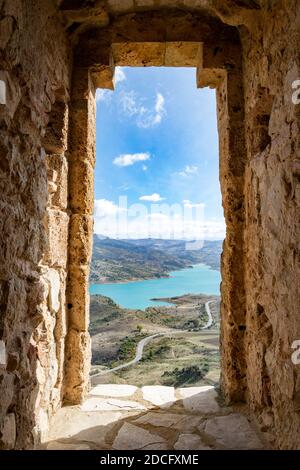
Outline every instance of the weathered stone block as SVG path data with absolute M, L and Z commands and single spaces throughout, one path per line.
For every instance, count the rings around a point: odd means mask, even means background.
M 49 285 L 49 307 L 51 311 L 57 313 L 60 307 L 60 277 L 59 272 L 53 269 L 49 269 L 44 276 Z
M 153 7 L 155 4 L 155 0 L 136 0 L 136 3 L 138 7 Z
M 166 47 L 165 43 L 161 42 L 143 42 L 139 43 L 135 42 L 127 42 L 125 43 L 116 43 L 112 44 L 112 50 L 115 64 L 118 66 L 122 66 L 133 65 L 138 67 L 149 66 L 163 66 L 165 61 L 165 51 Z
M 92 252 L 93 228 L 93 218 L 91 215 L 87 215 L 73 214 L 70 218 L 69 260 L 70 264 L 84 265 L 89 263 L 91 258 Z
M 57 207 L 60 209 L 67 209 L 68 187 L 68 167 L 67 160 L 64 154 L 52 154 L 47 156 L 48 180 L 48 186 L 51 182 L 52 186 L 51 194 L 50 192 L 49 197 L 49 203 L 52 208 Z
M 119 450 L 140 449 L 147 449 L 151 448 L 150 445 L 156 445 L 155 449 L 166 448 L 159 446 L 167 444 L 164 438 L 157 434 L 152 433 L 140 427 L 133 425 L 129 423 L 125 423 L 120 429 L 113 443 L 113 449 Z
M 65 19 L 66 17 L 70 26 L 73 23 L 96 23 L 100 26 L 106 26 L 109 22 L 109 18 L 107 10 L 103 1 L 102 0 L 98 0 L 89 6 L 86 6 L 86 8 L 80 8 L 82 5 L 75 2 L 71 2 L 67 0 L 63 0 L 60 5 L 60 9 L 63 11 Z
M 6 71 L 0 70 L 0 79 L 2 83 L 2 103 L 3 107 L 8 114 L 9 118 L 13 118 L 19 104 L 21 97 L 21 90 L 18 82 L 15 77 Z
M 57 366 L 58 367 L 57 374 L 57 380 L 56 384 L 55 384 L 58 390 L 59 394 L 59 399 L 60 397 L 60 392 L 64 377 L 64 370 L 65 348 L 65 341 L 64 337 L 60 338 L 57 335 L 55 331 L 56 348 Z M 55 400 L 54 407 L 59 404 L 57 401 L 57 397 L 55 394 L 54 388 L 50 393 L 55 395 L 55 399 L 51 397 L 51 401 Z M 66 335 L 66 331 L 64 331 L 64 336 Z
M 49 428 L 49 417 L 47 412 L 41 408 L 41 409 L 38 410 L 36 418 L 36 424 L 35 431 L 38 435 L 39 440 L 42 442 L 45 440 L 48 434 Z
M 94 84 L 95 89 L 99 88 L 111 90 L 114 90 L 115 86 L 114 80 L 114 76 L 115 68 L 113 64 L 112 65 L 104 66 L 102 65 L 97 67 L 91 72 L 91 76 Z
M 0 368 L 3 367 L 5 367 L 7 362 L 6 348 L 5 343 L 3 340 L 0 340 Z
M 14 374 L 10 374 L 4 371 L 0 372 L 0 383 L 2 392 L 0 404 L 0 414 L 2 417 L 6 414 L 8 409 L 12 402 L 14 395 L 15 390 L 14 389 Z
M 14 21 L 13 17 L 7 16 L 1 20 L 0 25 L 0 49 L 4 50 L 7 44 L 10 39 L 13 32 L 14 26 Z
M 14 413 L 11 413 L 6 416 L 5 416 L 1 433 L 2 435 L 0 438 L 0 448 L 9 450 L 14 448 L 16 439 L 16 422 Z
M 89 322 L 89 270 L 88 266 L 69 266 L 69 271 L 68 276 L 69 278 L 67 294 L 68 304 L 68 318 L 70 327 L 80 331 L 87 331 Z
M 66 308 L 67 310 L 66 301 L 66 272 L 62 271 L 60 273 L 60 291 L 61 289 L 60 298 L 61 306 L 59 310 L 56 315 L 56 321 L 54 335 L 57 342 L 61 339 L 65 337 L 67 329 L 66 320 Z
M 64 384 L 64 402 L 66 403 L 79 404 L 87 394 L 89 387 L 89 374 L 91 363 L 91 358 L 90 337 L 88 333 L 79 332 L 73 329 L 70 329 L 66 338 L 66 361 L 65 359 L 66 372 Z
M 70 141 L 69 152 L 69 162 L 88 160 L 94 167 L 95 159 L 95 109 L 90 104 L 89 100 L 72 101 L 70 126 L 72 130 L 72 137 Z M 71 164 L 69 170 L 71 174 Z
M 66 267 L 67 259 L 68 232 L 69 216 L 65 212 L 58 210 L 51 210 L 51 209 L 47 211 L 46 222 L 46 228 L 48 237 L 47 242 L 47 247 L 44 258 L 44 263 L 49 263 L 50 266 Z
M 110 9 L 115 13 L 123 12 L 128 10 L 132 8 L 134 5 L 134 4 L 133 0 L 108 0 L 108 4 Z
M 142 389 L 143 399 L 152 403 L 153 404 L 162 408 L 166 408 L 171 407 L 175 400 L 175 392 L 174 387 L 162 386 L 143 386 Z
M 174 445 L 174 449 L 181 450 L 208 450 L 212 449 L 201 439 L 201 437 L 194 434 L 180 434 L 179 438 L 178 439 Z
M 70 194 L 69 201 L 71 210 L 75 213 L 84 214 L 93 214 L 94 194 L 94 171 L 92 165 L 87 161 L 78 161 L 76 162 L 72 161 L 69 167 L 70 171 L 69 188 Z
M 17 352 L 13 352 L 13 353 L 8 354 L 7 365 L 7 371 L 9 372 L 13 372 L 18 368 L 20 361 L 19 355 Z
M 105 413 L 82 413 L 79 407 L 64 407 L 59 409 L 52 421 L 53 426 L 51 426 L 48 439 L 49 441 L 73 438 L 80 441 L 84 440 L 90 442 L 96 442 L 99 446 L 104 443 L 106 434 L 108 429 L 122 418 L 122 412 L 110 412 L 106 411 Z M 97 432 L 94 433 L 95 428 L 97 428 Z
M 81 443 L 67 444 L 59 442 L 54 441 L 47 444 L 47 450 L 59 450 L 64 451 L 62 450 L 71 451 L 77 451 L 89 450 L 91 449 L 89 445 Z
M 128 385 L 124 384 L 100 384 L 96 386 L 90 391 L 90 395 L 95 396 L 118 397 L 128 397 L 134 395 L 136 391 L 137 393 L 138 388 L 135 386 Z
M 193 387 L 183 388 L 179 389 L 179 393 L 183 400 L 183 404 L 184 408 L 192 412 L 195 412 L 201 414 L 212 413 L 216 413 L 221 411 L 220 407 L 216 400 L 217 396 L 218 396 L 213 386 L 204 386 L 202 387 Z
M 166 42 L 164 65 L 172 67 L 198 67 L 202 62 L 202 44 L 195 42 L 182 42 Z
M 81 406 L 81 410 L 87 412 L 110 411 L 144 411 L 148 408 L 136 401 L 128 400 L 121 400 L 114 398 L 101 398 L 91 397 L 84 401 L 84 402 Z
M 259 439 L 256 432 L 251 426 L 246 417 L 237 413 L 226 416 L 222 416 L 208 419 L 204 425 L 199 426 L 200 430 L 204 429 L 205 433 L 209 435 L 215 439 L 220 448 L 239 450 L 254 449 L 263 449 L 263 444 Z
M 5 105 L 6 103 L 6 84 L 4 80 L 0 80 L 0 105 Z
M 72 101 L 84 100 L 88 101 L 90 95 L 92 84 L 89 70 L 84 67 L 75 67 L 73 71 L 72 78 Z
M 47 153 L 63 153 L 67 148 L 67 144 L 68 114 L 68 107 L 65 103 L 61 102 L 55 102 L 52 108 L 49 121 L 43 141 L 43 145 Z

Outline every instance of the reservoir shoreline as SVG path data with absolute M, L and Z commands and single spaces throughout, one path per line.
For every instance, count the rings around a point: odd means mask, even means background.
M 153 298 L 169 298 L 183 295 L 188 293 L 195 294 L 220 295 L 220 280 L 221 282 L 220 272 L 212 269 L 203 263 L 199 263 L 190 267 L 170 272 L 168 277 L 144 279 L 140 279 L 136 281 L 131 280 L 127 282 L 94 283 L 90 285 L 90 294 L 93 295 L 99 294 L 110 298 L 123 307 L 131 309 L 144 309 L 148 307 L 171 305 L 165 302 L 159 301 L 152 301 Z

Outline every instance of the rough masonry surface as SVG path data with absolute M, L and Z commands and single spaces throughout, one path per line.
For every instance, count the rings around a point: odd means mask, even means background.
M 220 178 L 227 231 L 222 258 L 222 304 L 221 309 L 222 393 L 227 402 L 244 402 L 255 414 L 263 430 L 269 433 L 273 446 L 283 449 L 300 449 L 300 368 L 291 359 L 293 341 L 300 338 L 299 286 L 300 188 L 300 105 L 292 102 L 293 83 L 300 78 L 300 12 L 297 0 L 93 0 L 86 2 L 71 0 L 43 0 L 41 8 L 35 0 L 0 0 L 0 378 L 0 448 L 34 448 L 47 436 L 52 418 L 63 403 L 77 405 L 85 399 L 89 389 L 90 344 L 88 329 L 88 281 L 93 229 L 93 170 L 95 162 L 95 91 L 96 87 L 113 88 L 114 65 L 187 65 L 197 67 L 197 85 L 216 87 L 220 152 Z M 214 432 L 225 424 L 217 418 L 206 424 L 206 432 Z M 185 445 L 190 434 L 187 429 L 174 445 Z M 124 433 L 119 433 L 116 446 L 124 446 Z M 195 446 L 204 445 L 198 435 L 192 438 Z

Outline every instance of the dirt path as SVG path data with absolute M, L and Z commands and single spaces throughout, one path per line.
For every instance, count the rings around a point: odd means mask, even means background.
M 142 359 L 144 347 L 156 337 L 164 336 L 168 336 L 178 334 L 186 333 L 186 330 L 179 330 L 177 331 L 171 330 L 168 332 L 162 333 L 158 333 L 154 334 L 142 339 L 137 345 L 135 358 L 128 362 L 111 369 L 99 372 L 91 376 L 91 380 L 92 379 L 99 376 L 103 376 L 108 374 L 128 367 L 133 365 L 137 363 Z M 200 329 L 203 330 L 207 329 L 211 327 L 213 323 L 213 318 L 211 314 L 209 304 L 214 301 L 209 301 L 205 303 L 205 309 L 208 316 L 208 320 L 206 324 Z

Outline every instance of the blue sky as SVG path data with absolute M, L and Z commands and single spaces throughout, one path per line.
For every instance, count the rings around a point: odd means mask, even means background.
M 95 174 L 95 232 L 114 237 L 124 238 L 129 237 L 136 238 L 150 236 L 170 238 L 169 228 L 172 224 L 172 238 L 195 238 L 195 232 L 201 227 L 205 239 L 219 239 L 224 237 L 224 224 L 218 173 L 218 144 L 215 95 L 214 90 L 196 88 L 195 68 L 117 68 L 115 91 L 97 90 L 97 160 Z M 126 217 L 128 226 L 125 233 L 115 218 Z

